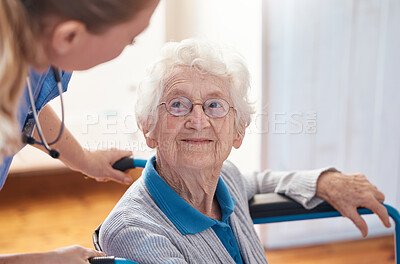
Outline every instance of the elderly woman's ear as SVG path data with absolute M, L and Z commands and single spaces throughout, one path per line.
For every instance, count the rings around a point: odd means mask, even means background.
M 237 149 L 241 146 L 244 136 L 244 134 L 245 133 L 241 134 L 237 131 L 236 131 L 233 141 L 233 147 Z
M 149 147 L 153 149 L 157 147 L 158 145 L 157 140 L 152 137 L 152 133 L 148 133 L 146 134 L 145 135 L 146 143 L 148 146 Z
M 157 147 L 158 146 L 158 142 L 154 137 L 154 130 L 152 131 L 150 131 L 147 125 L 148 124 L 143 124 L 142 129 L 144 136 L 145 137 L 147 146 L 153 149 Z

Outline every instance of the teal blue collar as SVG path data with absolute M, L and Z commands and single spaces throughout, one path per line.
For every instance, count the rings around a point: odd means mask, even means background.
M 199 233 L 211 227 L 219 222 L 219 221 L 206 216 L 193 207 L 182 198 L 159 176 L 155 169 L 156 160 L 154 155 L 147 163 L 143 173 L 144 180 L 147 187 L 157 204 L 163 212 L 175 226 L 183 235 Z M 234 210 L 235 202 L 222 178 L 220 175 L 215 194 L 221 208 L 222 220 L 225 223 Z

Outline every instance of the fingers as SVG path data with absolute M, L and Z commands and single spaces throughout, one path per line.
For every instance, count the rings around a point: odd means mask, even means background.
M 113 169 L 112 168 L 112 172 L 110 177 L 109 178 L 109 179 L 119 183 L 128 185 L 132 183 L 133 179 L 128 175 L 120 171 Z
M 381 220 L 385 227 L 389 228 L 391 225 L 389 219 L 389 215 L 386 208 L 380 203 L 376 201 L 375 202 L 371 202 L 370 204 L 364 206 L 374 212 Z
M 86 253 L 85 251 L 85 258 L 86 260 L 94 257 L 103 257 L 107 255 L 103 252 L 98 251 L 91 249 L 85 249 Z
M 357 211 L 356 207 L 348 207 L 343 210 L 340 210 L 343 216 L 349 218 L 360 231 L 363 237 L 366 237 L 368 233 L 368 227 L 365 221 L 359 214 Z M 369 209 L 377 215 L 381 220 L 385 227 L 390 228 L 391 224 L 389 220 L 389 216 L 386 208 L 380 203 L 376 200 L 371 199 L 370 198 L 368 203 L 358 205 Z
M 106 256 L 106 254 L 102 252 L 97 251 L 93 249 L 85 248 L 81 246 L 77 245 L 72 245 L 74 246 L 70 246 L 56 249 L 48 253 L 48 255 L 52 257 L 51 261 L 45 263 L 56 263 L 75 264 L 88 263 L 88 259 L 95 257 L 101 257 Z
M 111 152 L 113 155 L 113 160 L 110 162 L 112 163 L 111 165 L 115 163 L 117 161 L 125 157 L 128 157 L 133 155 L 133 153 L 131 151 L 121 150 L 112 149 L 111 151 L 113 152 Z
M 113 169 L 111 170 L 109 179 L 115 181 L 115 182 L 128 185 L 132 183 L 132 178 L 128 175 L 118 170 Z M 134 154 L 130 151 L 122 150 L 113 150 L 114 160 L 111 165 L 122 158 L 131 156 Z
M 132 152 L 124 150 L 111 149 L 108 150 L 89 152 L 91 155 L 89 160 L 93 161 L 98 166 L 92 166 L 93 169 L 87 171 L 86 173 L 89 177 L 93 178 L 98 182 L 107 182 L 111 180 L 121 184 L 125 184 L 127 185 L 131 184 L 133 180 L 129 175 L 122 172 L 111 167 L 114 163 L 122 158 L 132 156 Z
M 101 178 L 104 180 L 99 180 L 102 181 L 108 181 L 108 179 L 109 179 L 118 183 L 124 184 L 128 185 L 132 183 L 132 178 L 128 175 L 118 170 L 116 170 L 111 167 L 114 163 L 122 158 L 132 156 L 133 153 L 130 151 L 122 150 L 118 150 L 112 149 L 113 157 L 110 166 L 111 169 L 108 174 L 109 176 L 107 180 L 105 180 L 105 178 Z
M 107 178 L 96 178 L 94 179 L 98 182 L 107 182 L 110 180 Z
M 350 219 L 354 224 L 360 231 L 362 236 L 365 237 L 367 236 L 368 232 L 368 227 L 365 221 L 358 213 L 356 209 L 352 208 L 345 213 L 342 213 L 342 215 Z
M 329 188 L 326 188 L 327 192 L 324 196 L 325 200 L 334 206 L 337 210 L 341 212 L 343 216 L 348 217 L 360 230 L 363 236 L 366 236 L 368 232 L 367 224 L 357 212 L 357 207 L 364 207 L 373 211 L 381 220 L 384 226 L 387 227 L 391 226 L 388 213 L 385 207 L 380 203 L 384 202 L 385 198 L 384 194 L 368 181 L 364 174 L 355 174 L 347 175 L 339 173 L 334 174 L 330 174 L 327 180 Z
M 374 195 L 376 199 L 377 199 L 379 203 L 383 203 L 385 201 L 385 197 L 383 193 L 381 192 L 375 187 L 376 192 L 375 193 Z

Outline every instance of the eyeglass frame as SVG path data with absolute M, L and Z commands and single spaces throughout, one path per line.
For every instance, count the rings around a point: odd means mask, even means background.
M 219 98 L 211 98 L 204 101 L 202 102 L 204 103 L 192 103 L 192 101 L 187 98 L 183 96 L 179 96 L 170 99 L 167 101 L 161 102 L 157 107 L 164 105 L 167 112 L 172 115 L 176 117 L 182 117 L 186 116 L 192 112 L 195 105 L 201 105 L 202 107 L 202 109 L 205 115 L 211 118 L 216 119 L 225 117 L 230 111 L 231 108 L 235 110 L 236 112 L 236 109 L 228 103 L 225 99 Z M 222 116 L 218 117 L 209 116 L 205 110 L 204 104 L 208 101 L 213 100 L 216 99 L 224 101 L 229 107 L 228 111 Z M 178 98 L 182 98 L 187 99 L 188 102 L 190 102 L 191 106 L 189 110 L 186 114 L 182 115 L 176 115 L 168 111 L 167 104 L 168 103 L 173 100 Z

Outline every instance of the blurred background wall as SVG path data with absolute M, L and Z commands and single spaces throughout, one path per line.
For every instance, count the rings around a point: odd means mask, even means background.
M 294 0 L 276 1 L 263 1 L 263 88 L 269 91 L 263 98 L 263 105 L 269 113 L 268 117 L 276 122 L 263 137 L 266 157 L 263 164 L 272 169 L 284 170 L 296 168 L 302 169 L 332 165 L 342 171 L 351 173 L 358 172 L 364 173 L 372 183 L 385 193 L 387 203 L 400 207 L 400 119 L 399 90 L 400 76 L 400 2 L 388 0 L 351 1 L 347 0 Z M 347 218 L 291 224 L 282 224 L 276 228 L 269 228 L 266 233 L 266 240 L 270 247 L 293 244 L 361 237 L 358 231 Z M 390 231 L 383 228 L 378 217 L 368 215 L 366 219 L 370 229 L 370 235 L 381 235 Z M 269 124 L 266 120 L 262 124 Z

